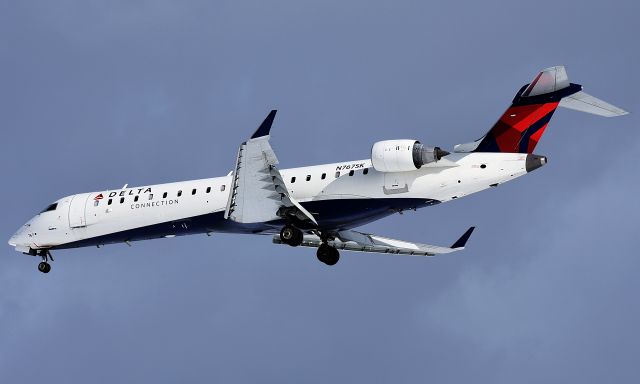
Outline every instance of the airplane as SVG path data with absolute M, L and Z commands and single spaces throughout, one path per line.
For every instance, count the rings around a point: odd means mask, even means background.
M 449 247 L 399 240 L 353 230 L 358 227 L 394 214 L 451 201 L 494 187 L 532 172 L 547 163 L 547 157 L 533 153 L 551 118 L 558 106 L 607 117 L 624 115 L 628 112 L 585 93 L 579 84 L 570 83 L 564 65 L 543 69 L 530 83 L 521 87 L 506 111 L 484 136 L 473 142 L 456 145 L 451 153 L 436 146 L 428 146 L 415 139 L 386 140 L 374 143 L 368 159 L 286 169 L 279 169 L 276 155 L 269 143 L 276 110 L 272 110 L 250 138 L 240 145 L 233 171 L 222 177 L 143 186 L 76 194 L 64 197 L 52 203 L 21 227 L 8 241 L 17 252 L 42 258 L 37 270 L 48 274 L 53 250 L 121 243 L 194 234 L 231 233 L 270 235 L 273 243 L 317 248 L 317 259 L 327 265 L 334 265 L 340 260 L 339 250 L 398 255 L 431 256 L 463 250 L 474 229 L 470 228 Z

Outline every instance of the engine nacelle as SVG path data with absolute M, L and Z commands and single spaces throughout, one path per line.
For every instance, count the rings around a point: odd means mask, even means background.
M 438 147 L 427 147 L 416 140 L 387 140 L 374 143 L 371 153 L 371 158 L 374 169 L 381 172 L 398 172 L 413 171 L 419 169 L 425 164 L 438 161 L 440 158 L 450 153 L 442 150 Z

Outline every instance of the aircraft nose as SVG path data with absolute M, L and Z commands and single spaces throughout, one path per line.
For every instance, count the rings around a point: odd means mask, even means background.
M 26 244 L 27 242 L 25 238 L 24 231 L 22 228 L 12 235 L 8 242 L 9 244 L 10 245 L 14 247 Z
M 11 237 L 8 242 L 9 244 L 10 245 L 14 247 L 17 245 L 18 237 L 18 233 L 17 233 L 12 236 Z

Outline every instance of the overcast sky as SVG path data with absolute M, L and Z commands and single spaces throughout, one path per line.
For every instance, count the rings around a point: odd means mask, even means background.
M 74 193 L 224 175 L 232 169 L 238 145 L 250 135 L 272 107 L 279 109 L 270 141 L 284 167 L 367 158 L 376 140 L 413 138 L 446 148 L 481 137 L 507 107 L 517 90 L 545 66 L 566 65 L 570 80 L 584 85 L 587 92 L 633 112 L 627 117 L 608 119 L 559 109 L 535 152 L 549 156 L 549 164 L 526 177 L 465 199 L 382 220 L 362 229 L 386 236 L 447 245 L 471 225 L 478 226 L 465 251 L 432 259 L 346 253 L 332 269 L 317 261 L 313 250 L 272 245 L 270 237 L 235 235 L 196 236 L 57 252 L 51 274 L 36 271 L 37 259 L 16 253 L 6 244 L 0 259 L 0 383 L 228 382 L 509 383 L 637 383 L 640 363 L 638 208 L 640 135 L 638 1 L 427 2 L 391 1 L 20 1 L 0 0 L 0 112 L 3 216 L 0 235 L 5 241 L 27 220 L 50 202 Z

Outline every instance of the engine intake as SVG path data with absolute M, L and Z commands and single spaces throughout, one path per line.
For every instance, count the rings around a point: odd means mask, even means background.
M 437 147 L 429 147 L 425 146 L 416 140 L 387 140 L 374 143 L 372 148 L 371 157 L 374 169 L 381 172 L 400 172 L 413 171 L 419 169 L 426 164 L 438 161 L 444 156 L 450 153 Z

